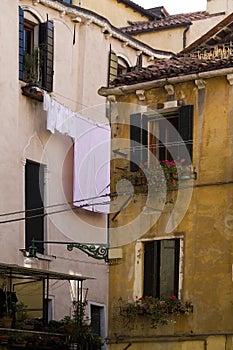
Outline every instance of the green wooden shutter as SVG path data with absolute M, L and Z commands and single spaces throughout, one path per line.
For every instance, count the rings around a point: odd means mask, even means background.
M 160 252 L 159 241 L 153 241 L 151 242 L 145 243 L 144 250 L 144 287 L 143 294 L 144 296 L 148 296 L 159 297 L 159 272 L 158 274 L 159 268 Z
M 24 13 L 22 8 L 20 6 L 19 9 L 19 79 L 22 80 L 23 80 L 23 70 L 24 52 Z
M 186 148 L 185 147 L 181 145 L 179 151 L 179 155 L 180 159 L 185 158 L 186 160 L 187 156 L 187 150 L 190 157 L 191 158 L 186 161 L 187 164 L 191 162 L 192 161 L 193 143 L 193 105 L 186 105 L 188 106 L 183 106 L 180 108 L 179 115 L 179 130 L 178 130 L 185 144 Z
M 145 163 L 148 159 L 148 118 L 140 113 L 136 113 L 138 114 L 134 114 L 130 115 L 130 159 L 131 163 L 130 168 L 131 171 L 137 171 L 139 165 Z
M 39 47 L 41 51 L 42 69 L 42 88 L 50 92 L 53 90 L 53 67 L 54 45 L 54 28 L 53 21 L 48 21 L 40 24 L 39 33 Z
M 33 239 L 39 240 L 44 241 L 44 197 L 44 166 L 38 163 L 31 162 L 27 160 L 25 168 L 25 206 L 26 212 L 25 231 L 26 249 L 28 250 L 31 245 L 32 238 Z M 43 243 L 38 243 L 37 246 L 38 252 L 43 253 L 44 249 Z
M 130 115 L 130 170 L 133 172 L 137 171 L 138 169 L 139 164 L 141 164 L 141 152 L 140 148 L 141 142 L 141 113 L 136 113 L 138 114 L 134 114 Z
M 118 58 L 114 51 L 110 50 L 112 49 L 110 47 L 109 58 L 109 71 L 108 82 L 108 86 L 111 86 L 113 82 L 117 76 L 118 68 Z
M 141 142 L 142 146 L 141 151 L 141 163 L 143 164 L 148 161 L 148 118 L 144 115 L 142 115 L 141 120 Z
M 161 256 L 160 259 L 160 296 L 166 297 L 169 296 L 174 295 L 178 296 L 178 292 L 179 262 L 179 240 L 175 239 L 171 239 L 165 240 L 160 241 L 161 246 L 160 247 Z

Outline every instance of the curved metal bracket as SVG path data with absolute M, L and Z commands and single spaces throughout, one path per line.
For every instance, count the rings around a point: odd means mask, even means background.
M 106 246 L 100 245 L 93 245 L 78 243 L 72 243 L 67 245 L 67 249 L 68 251 L 72 251 L 74 247 L 82 251 L 89 256 L 96 259 L 100 260 L 104 259 L 106 263 L 107 262 L 109 261 L 108 253 L 108 249 Z

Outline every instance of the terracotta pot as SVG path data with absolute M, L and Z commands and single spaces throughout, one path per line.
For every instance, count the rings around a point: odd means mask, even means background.
M 0 327 L 5 328 L 11 328 L 12 324 L 12 318 L 8 317 L 4 317 L 0 319 Z

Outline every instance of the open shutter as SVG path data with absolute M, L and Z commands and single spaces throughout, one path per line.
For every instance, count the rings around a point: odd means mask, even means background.
M 31 245 L 32 238 L 33 239 L 39 240 L 44 241 L 44 203 L 43 205 L 44 197 L 43 199 L 44 191 L 44 168 L 41 164 L 28 161 L 27 160 L 25 168 L 25 199 L 26 219 L 25 223 L 26 237 L 26 249 L 28 250 Z M 38 252 L 43 253 L 44 249 L 43 243 L 36 243 Z
M 175 295 L 178 297 L 178 287 L 179 265 L 179 240 L 173 240 L 163 240 L 159 243 L 161 244 L 160 251 L 161 256 L 160 259 L 160 297 L 165 297 Z
M 53 21 L 48 21 L 40 24 L 39 35 L 39 46 L 41 51 L 42 69 L 42 87 L 46 90 L 51 92 L 53 89 L 53 67 L 54 45 L 54 28 Z
M 144 288 L 143 295 L 145 296 L 149 296 L 158 297 L 159 291 L 158 289 L 159 285 L 158 265 L 159 259 L 159 251 L 158 247 L 159 243 L 160 242 L 154 241 L 146 243 L 145 242 L 144 255 Z
M 179 132 L 186 146 L 187 150 L 183 146 L 180 147 L 179 153 L 180 159 L 184 158 L 187 159 L 187 151 L 188 149 L 188 151 L 190 158 L 187 162 L 188 163 L 192 162 L 193 142 L 193 105 L 189 105 L 185 106 L 182 106 L 180 109 L 179 114 L 180 112 L 179 119 Z
M 148 148 L 147 150 L 148 142 L 148 118 L 140 113 L 136 113 L 138 114 L 132 114 L 130 117 L 130 159 L 131 163 L 130 166 L 130 170 L 134 172 L 138 170 L 138 166 L 148 160 Z
M 148 118 L 144 115 L 142 115 L 141 122 L 141 142 L 142 146 L 141 151 L 141 162 L 142 164 L 148 161 Z
M 22 8 L 20 6 L 19 9 L 19 79 L 22 80 L 23 80 L 23 69 L 24 51 L 24 13 Z
M 110 50 L 112 49 L 110 47 L 109 58 L 109 71 L 108 82 L 108 86 L 112 86 L 111 85 L 117 76 L 118 68 L 118 58 L 114 51 Z
M 134 172 L 138 170 L 138 167 L 141 163 L 141 152 L 140 148 L 141 144 L 141 113 L 137 113 L 139 114 L 134 114 L 130 115 L 130 171 Z

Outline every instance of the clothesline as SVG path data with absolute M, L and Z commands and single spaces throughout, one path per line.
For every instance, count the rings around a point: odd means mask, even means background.
M 88 200 L 86 198 L 107 194 L 110 181 L 110 138 L 111 134 L 110 125 L 98 123 L 64 106 L 46 93 L 44 95 L 43 108 L 47 113 L 47 128 L 53 134 L 57 131 L 73 138 L 74 142 L 74 183 L 73 192 L 74 206 L 78 200 L 80 205 L 88 205 L 87 210 L 109 213 L 109 203 L 104 203 L 101 207 L 96 199 Z
M 95 127 L 106 129 L 108 129 L 109 125 L 101 123 L 96 122 L 89 118 L 82 115 L 78 112 L 75 112 L 68 108 L 46 93 L 44 93 L 43 105 L 43 109 L 47 112 L 47 128 L 52 134 L 56 130 L 63 134 L 66 134 L 75 139 L 78 133 L 77 129 L 79 126 L 79 119 Z

